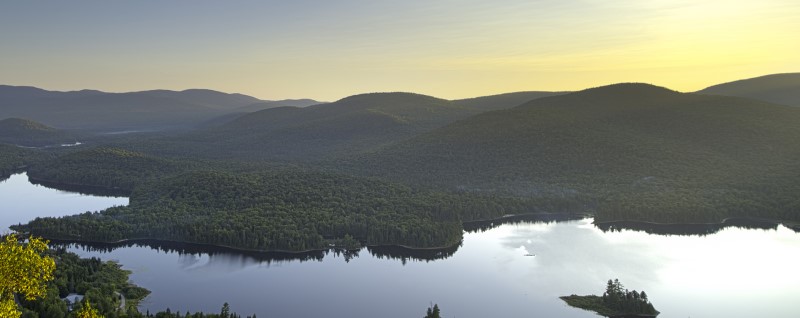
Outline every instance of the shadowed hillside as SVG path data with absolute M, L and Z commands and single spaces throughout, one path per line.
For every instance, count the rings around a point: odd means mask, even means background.
M 363 157 L 355 167 L 407 182 L 473 191 L 511 193 L 523 196 L 589 196 L 602 213 L 599 219 L 635 218 L 639 215 L 655 215 L 654 220 L 709 220 L 732 215 L 758 214 L 798 219 L 800 203 L 794 194 L 800 189 L 800 143 L 800 109 L 737 98 L 679 93 L 659 87 L 643 84 L 618 84 L 552 97 L 538 99 L 512 109 L 484 113 L 430 132 Z
M 40 123 L 29 120 L 17 118 L 0 119 L 0 143 L 6 143 L 29 147 L 57 146 L 64 143 L 74 143 L 76 140 L 76 135 L 50 127 Z
M 800 73 L 786 73 L 784 74 L 776 74 L 746 79 L 712 86 L 697 92 L 703 94 L 707 94 L 745 97 L 780 104 L 794 106 L 800 106 Z

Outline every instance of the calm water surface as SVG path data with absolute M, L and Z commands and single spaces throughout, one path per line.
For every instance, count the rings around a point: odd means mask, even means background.
M 156 311 L 166 309 L 217 312 L 224 301 L 241 314 L 255 313 L 262 317 L 420 317 L 431 302 L 438 303 L 446 317 L 598 317 L 590 313 L 568 307 L 556 297 L 569 294 L 601 294 L 608 278 L 619 278 L 628 288 L 646 291 L 664 317 L 796 317 L 800 309 L 800 274 L 800 234 L 781 226 L 756 230 L 730 227 L 705 236 L 658 235 L 629 230 L 605 232 L 594 226 L 590 218 L 560 222 L 528 222 L 501 225 L 482 232 L 466 233 L 461 247 L 454 251 L 415 256 L 393 250 L 362 249 L 357 256 L 326 253 L 289 257 L 285 255 L 253 255 L 183 246 L 131 245 L 110 250 L 74 245 L 69 249 L 82 255 L 117 260 L 126 268 L 133 271 L 132 281 L 154 292 L 141 305 L 142 310 Z M 17 208 L 11 213 L 4 198 L 0 203 L 4 223 L 8 214 L 16 214 L 18 219 L 30 218 L 38 212 Z M 63 193 L 55 191 L 28 198 L 30 202 L 47 201 Z M 13 183 L 17 195 L 41 190 L 31 185 Z M 0 184 L 0 194 L 5 195 L 9 182 Z M 93 209 L 73 206 L 70 213 Z
M 0 233 L 7 233 L 9 226 L 27 222 L 37 217 L 60 216 L 76 214 L 90 211 L 94 212 L 118 205 L 128 205 L 129 199 L 124 197 L 101 197 L 57 190 L 29 183 L 26 173 L 12 175 L 10 178 L 0 182 Z

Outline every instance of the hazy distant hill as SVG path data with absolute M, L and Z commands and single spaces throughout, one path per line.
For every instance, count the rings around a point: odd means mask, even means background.
M 138 93 L 151 96 L 168 98 L 184 102 L 203 106 L 214 109 L 225 110 L 234 110 L 242 107 L 248 105 L 261 102 L 261 100 L 250 96 L 236 93 L 232 94 L 205 89 L 189 89 L 181 91 L 161 90 L 142 91 Z
M 407 138 L 481 112 L 477 109 L 458 105 L 453 102 L 428 96 L 408 93 L 372 93 L 347 97 L 335 102 L 304 107 L 278 107 L 247 114 L 221 126 L 167 141 L 155 141 L 156 152 L 186 151 L 187 147 L 203 156 L 236 158 L 282 160 L 318 160 L 322 158 L 360 151 Z
M 483 110 L 486 111 L 504 109 L 514 107 L 538 98 L 565 94 L 567 92 L 555 92 L 533 91 L 527 91 L 523 92 L 517 92 L 494 95 L 457 100 L 453 100 L 453 102 L 459 105 Z
M 734 96 L 751 98 L 779 104 L 795 106 L 800 106 L 800 73 L 787 73 L 783 74 L 776 74 L 746 79 L 712 86 L 697 92 L 704 94 Z
M 8 118 L 12 117 L 27 118 L 58 128 L 104 130 L 160 129 L 182 127 L 188 127 L 258 101 L 258 99 L 238 94 L 228 94 L 206 90 L 189 90 L 178 92 L 164 90 L 123 93 L 108 93 L 89 90 L 66 92 L 56 92 L 30 87 L 7 86 L 1 85 L 0 90 L 0 118 Z
M 56 145 L 67 143 L 73 143 L 77 140 L 75 134 L 59 130 L 34 121 L 17 118 L 0 119 L 0 143 L 5 143 L 30 147 L 38 147 Z
M 287 106 L 294 107 L 305 107 L 314 105 L 321 104 L 321 102 L 315 100 L 309 99 L 285 99 L 287 100 L 266 101 L 262 101 L 238 108 L 237 111 L 244 112 L 253 112 L 271 108 Z
M 360 163 L 366 171 L 405 181 L 479 192 L 496 191 L 526 196 L 588 196 L 605 211 L 604 218 L 613 218 L 611 211 L 638 211 L 653 214 L 683 213 L 682 217 L 692 213 L 704 213 L 703 217 L 712 219 L 756 210 L 760 213 L 792 213 L 793 219 L 800 215 L 800 202 L 793 193 L 800 190 L 800 128 L 800 109 L 738 98 L 681 93 L 645 84 L 619 84 L 558 96 L 541 98 L 511 109 L 483 113 L 386 148 L 362 158 Z M 676 207 L 663 206 L 668 202 Z

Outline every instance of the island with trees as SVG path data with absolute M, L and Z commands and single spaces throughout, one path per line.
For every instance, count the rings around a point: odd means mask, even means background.
M 602 296 L 590 295 L 583 296 L 573 295 L 559 297 L 563 300 L 570 306 L 586 310 L 593 311 L 602 316 L 616 318 L 655 317 L 660 314 L 649 301 L 646 291 L 637 292 L 636 290 L 628 291 L 617 279 L 609 280 L 606 289 Z

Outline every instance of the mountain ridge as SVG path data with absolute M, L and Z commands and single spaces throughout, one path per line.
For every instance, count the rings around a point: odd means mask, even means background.
M 697 212 L 708 206 L 708 218 L 737 215 L 743 210 L 759 210 L 754 205 L 769 205 L 789 199 L 789 193 L 800 187 L 790 176 L 800 174 L 800 165 L 794 160 L 800 156 L 800 146 L 792 140 L 800 140 L 800 109 L 743 98 L 682 93 L 651 85 L 626 83 L 599 87 L 563 95 L 540 98 L 510 109 L 485 112 L 357 157 L 352 169 L 406 183 L 463 191 L 505 193 L 520 196 L 576 196 L 603 211 L 601 219 L 617 217 L 612 210 L 634 213 L 662 207 L 674 216 L 663 216 L 663 221 L 688 220 Z M 688 205 L 669 210 L 662 205 L 682 197 Z M 772 208 L 764 208 L 763 214 L 788 212 Z M 748 203 L 730 203 L 747 197 Z M 657 199 L 636 201 L 635 196 Z M 623 197 L 609 201 L 612 193 Z M 784 190 L 775 190 L 775 184 L 781 184 Z M 767 188 L 775 191 L 762 193 Z
M 738 80 L 714 85 L 698 91 L 697 93 L 719 95 L 744 97 L 761 100 L 773 103 L 794 106 L 800 106 L 800 73 L 779 73 Z

